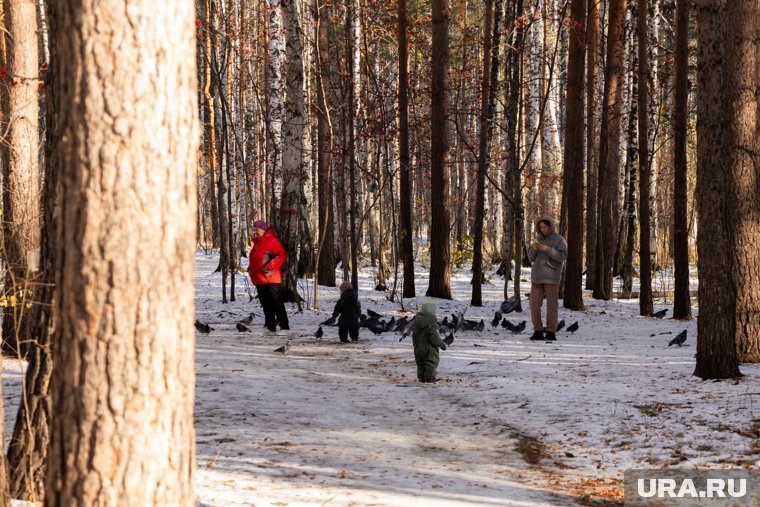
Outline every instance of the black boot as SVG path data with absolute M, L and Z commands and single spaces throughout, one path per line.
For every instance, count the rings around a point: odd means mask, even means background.
M 425 377 L 422 382 L 425 383 L 435 383 L 440 381 L 440 379 L 436 377 Z
M 547 332 L 545 338 L 543 338 L 547 341 L 556 341 L 556 337 L 554 332 L 549 332 L 551 331 Z
M 544 336 L 543 332 L 539 331 L 535 331 L 531 337 L 530 340 L 535 340 L 533 341 L 540 340 L 544 340 Z

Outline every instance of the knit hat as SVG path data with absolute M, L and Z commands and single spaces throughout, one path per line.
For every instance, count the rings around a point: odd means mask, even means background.
M 268 226 L 266 222 L 262 220 L 256 220 L 253 224 L 253 228 L 258 229 L 260 229 L 264 231 L 267 231 L 269 227 Z
M 350 283 L 351 282 L 347 280 L 343 282 L 342 282 L 340 286 L 339 285 L 340 293 L 342 294 L 347 290 L 353 289 L 352 288 L 352 284 Z

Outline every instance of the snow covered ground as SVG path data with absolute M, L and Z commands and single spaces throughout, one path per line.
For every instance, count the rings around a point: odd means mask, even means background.
M 525 312 L 508 316 L 514 324 L 527 319 L 527 329 L 518 336 L 488 324 L 502 300 L 503 280 L 492 275 L 495 285 L 485 285 L 483 308 L 469 307 L 470 289 L 468 272 L 453 273 L 453 301 L 437 300 L 439 317 L 462 310 L 467 318 L 487 322 L 484 332 L 457 332 L 454 344 L 442 354 L 438 375 L 446 380 L 434 385 L 417 384 L 411 341 L 391 332 L 376 336 L 363 328 L 359 343 L 339 343 L 336 327 L 326 327 L 322 341 L 313 338 L 318 323 L 328 318 L 338 294 L 337 288 L 320 287 L 320 311 L 306 310 L 300 314 L 289 304 L 292 336 L 263 336 L 263 316 L 257 300 L 250 302 L 241 276 L 237 278 L 238 301 L 222 305 L 220 274 L 212 274 L 219 258 L 198 252 L 196 276 L 196 316 L 214 328 L 210 335 L 197 335 L 196 423 L 199 502 L 207 507 L 262 506 L 500 506 L 584 505 L 595 500 L 621 502 L 623 470 L 634 467 L 757 467 L 760 463 L 760 366 L 743 366 L 741 381 L 703 382 L 693 376 L 697 324 L 638 317 L 638 301 L 586 301 L 588 312 L 559 311 L 569 325 L 578 320 L 580 328 L 574 335 L 561 330 L 555 343 L 528 341 L 532 330 L 525 300 Z M 386 301 L 383 293 L 375 291 L 369 268 L 359 277 L 363 310 L 372 309 L 385 315 L 406 316 L 399 304 Z M 20 366 L 5 362 L 6 435 L 18 402 Z M 257 315 L 251 333 L 238 333 L 234 324 L 253 310 Z M 668 347 L 667 342 L 685 328 L 689 334 L 684 347 Z M 418 273 L 417 294 L 425 293 L 428 273 Z M 290 339 L 290 349 L 286 356 L 273 351 Z M 408 310 L 427 297 L 403 301 Z

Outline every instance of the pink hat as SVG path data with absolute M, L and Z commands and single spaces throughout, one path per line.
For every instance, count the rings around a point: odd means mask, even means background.
M 268 226 L 266 222 L 262 220 L 256 220 L 253 224 L 253 228 L 264 230 L 262 231 L 267 231 L 269 227 Z
M 339 288 L 342 295 L 346 290 L 352 289 L 352 283 L 351 285 L 350 281 L 347 280 L 343 282 L 340 284 Z

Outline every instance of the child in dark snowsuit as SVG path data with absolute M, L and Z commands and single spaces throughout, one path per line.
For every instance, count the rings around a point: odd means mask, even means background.
M 359 316 L 361 313 L 361 306 L 358 300 L 358 292 L 354 289 L 349 281 L 344 281 L 340 286 L 341 296 L 335 306 L 333 313 L 333 317 L 340 315 L 338 322 L 339 324 L 339 338 L 341 342 L 348 342 L 348 337 L 350 334 L 352 341 L 357 341 L 359 336 Z
M 427 302 L 422 304 L 419 311 L 414 319 L 412 327 L 413 333 L 413 342 L 415 359 L 417 366 L 417 377 L 420 382 L 427 383 L 437 382 L 436 373 L 439 362 L 439 348 L 446 351 L 446 345 L 440 337 L 438 331 L 438 326 L 435 313 L 435 303 L 431 302 Z

